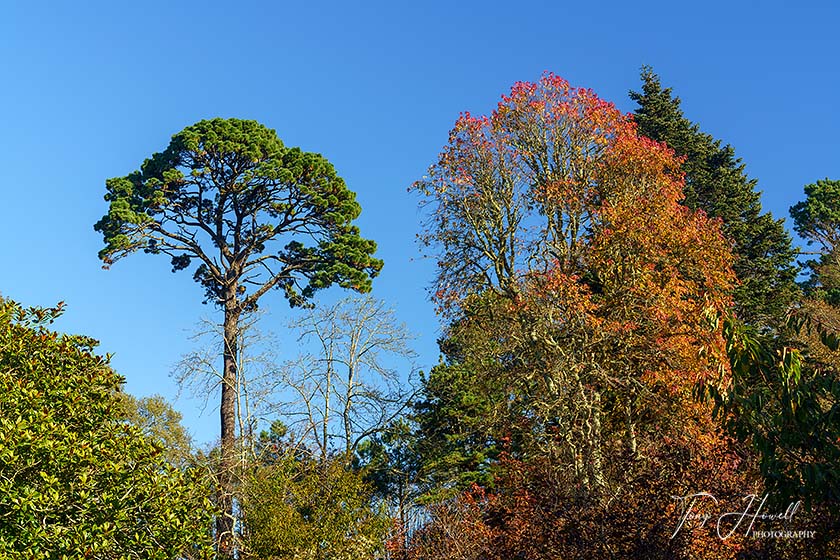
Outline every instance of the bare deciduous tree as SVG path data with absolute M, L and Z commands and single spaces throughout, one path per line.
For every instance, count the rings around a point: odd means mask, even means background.
M 414 393 L 410 384 L 401 379 L 400 372 L 408 372 L 408 382 L 414 372 L 415 352 L 408 346 L 413 337 L 404 324 L 398 323 L 394 313 L 383 301 L 368 296 L 347 298 L 333 305 L 315 309 L 292 325 L 300 332 L 299 343 L 310 344 L 315 348 L 282 367 L 281 382 L 294 392 L 296 398 L 278 407 L 280 412 L 293 420 L 299 439 L 313 443 L 323 458 L 333 451 L 339 451 L 348 456 L 352 455 L 361 441 L 381 431 L 404 410 Z
M 179 386 L 179 391 L 187 390 L 194 396 L 203 399 L 202 409 L 206 408 L 210 398 L 222 384 L 229 383 L 228 389 L 234 397 L 234 415 L 239 437 L 234 441 L 234 462 L 224 465 L 216 449 L 200 456 L 208 468 L 207 474 L 218 489 L 223 500 L 228 499 L 231 506 L 230 512 L 222 512 L 228 519 L 230 546 L 237 550 L 244 551 L 241 535 L 239 498 L 240 476 L 256 457 L 256 435 L 258 425 L 268 410 L 276 383 L 274 346 L 274 337 L 261 331 L 257 326 L 262 311 L 254 311 L 242 316 L 235 332 L 236 337 L 234 358 L 236 375 L 232 378 L 225 375 L 225 368 L 220 357 L 221 348 L 224 343 L 224 326 L 208 318 L 202 319 L 191 338 L 196 344 L 196 349 L 184 355 L 175 367 L 173 375 Z

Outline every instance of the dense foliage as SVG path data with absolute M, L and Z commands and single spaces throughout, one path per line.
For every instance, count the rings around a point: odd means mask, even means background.
M 426 224 L 419 241 L 438 266 L 430 294 L 442 322 L 440 362 L 415 383 L 413 336 L 383 301 L 365 297 L 315 305 L 315 292 L 333 285 L 366 293 L 383 265 L 353 222 L 361 212 L 353 194 L 323 156 L 285 147 L 273 131 L 253 121 L 214 119 L 185 128 L 135 172 L 106 182 L 109 211 L 94 227 L 103 235 L 105 268 L 136 250 L 169 256 L 174 272 L 195 265 L 194 278 L 222 313 L 218 348 L 185 358 L 187 372 L 206 374 L 202 387 L 221 387 L 221 438 L 218 446 L 195 452 L 177 411 L 160 396 L 137 399 L 121 392 L 122 380 L 94 350 L 96 341 L 48 330 L 62 309 L 27 309 L 0 298 L 0 558 L 203 558 L 345 560 L 769 559 L 840 559 L 840 182 L 827 179 L 805 186 L 805 199 L 791 208 L 795 231 L 810 245 L 803 281 L 797 285 L 790 234 L 761 207 L 758 191 L 731 147 L 703 132 L 683 115 L 679 99 L 646 67 L 635 114 L 624 114 L 594 93 L 546 72 L 538 82 L 517 82 L 488 115 L 460 114 L 435 164 L 409 190 L 420 196 Z M 261 296 L 281 289 L 291 305 L 305 307 L 290 327 L 298 336 L 298 356 L 275 365 L 252 330 Z M 255 436 L 259 422 L 269 419 L 271 428 Z
M 807 505 L 840 503 L 840 424 L 836 417 L 840 409 L 840 381 L 836 369 L 821 363 L 810 355 L 808 347 L 778 347 L 777 342 L 729 318 L 724 321 L 732 382 L 724 393 L 713 392 L 727 426 L 734 435 L 753 444 L 759 452 L 761 471 L 766 480 L 766 487 L 780 503 L 803 499 Z M 789 320 L 794 331 L 809 332 L 816 336 L 827 351 L 836 352 L 840 346 L 840 340 L 813 317 L 804 313 Z
M 335 283 L 359 290 L 370 289 L 370 277 L 381 268 L 382 262 L 371 257 L 376 247 L 374 242 L 362 238 L 353 222 L 362 210 L 331 164 L 322 155 L 285 147 L 274 131 L 254 121 L 218 118 L 197 123 L 174 135 L 167 149 L 146 160 L 138 171 L 106 181 L 108 212 L 94 227 L 102 233 L 106 247 L 99 254 L 106 266 L 137 250 L 170 256 L 174 271 L 187 269 L 193 261 L 199 262 L 193 277 L 205 288 L 208 301 L 227 306 L 232 293 L 243 308 L 253 307 L 261 295 L 271 288 L 282 289 L 292 304 L 300 304 L 315 291 Z
M 818 250 L 818 259 L 809 259 L 805 264 L 809 274 L 806 289 L 811 297 L 825 301 L 834 306 L 840 305 L 840 229 L 840 181 L 825 179 L 805 186 L 806 199 L 793 206 L 790 210 L 796 232 L 805 239 L 809 246 L 815 246 Z
M 381 557 L 392 525 L 391 519 L 382 508 L 371 501 L 372 491 L 360 472 L 354 470 L 339 457 L 322 460 L 307 453 L 285 450 L 269 464 L 256 469 L 246 478 L 242 503 L 247 545 L 244 551 L 247 557 L 262 558 L 361 560 Z
M 402 534 L 393 546 L 408 558 L 494 559 L 511 558 L 772 558 L 825 557 L 838 530 L 824 506 L 835 501 L 835 378 L 810 364 L 808 376 L 783 366 L 799 354 L 777 337 L 794 335 L 783 316 L 795 297 L 789 236 L 768 214 L 761 215 L 757 195 L 735 156 L 682 117 L 677 103 L 651 73 L 640 101 L 640 126 L 586 89 L 576 89 L 551 74 L 535 84 L 517 83 L 489 117 L 460 116 L 438 161 L 414 188 L 423 195 L 429 221 L 422 239 L 439 264 L 434 297 L 447 323 L 441 344 L 446 360 L 431 371 L 415 409 L 420 482 L 432 519 L 409 538 Z M 714 516 L 710 502 L 692 510 L 684 496 L 705 491 L 718 503 L 740 504 L 747 495 L 774 492 L 773 504 L 813 497 L 818 502 L 806 527 L 826 531 L 815 541 L 761 542 L 742 530 L 721 538 L 714 528 L 693 520 L 673 531 L 685 511 Z M 762 328 L 768 344 L 757 354 L 742 355 L 737 320 L 728 318 L 732 303 L 737 314 Z M 657 128 L 676 135 L 677 150 L 646 138 Z
M 486 444 L 511 438 L 514 446 L 536 447 L 570 468 L 586 491 L 601 491 L 609 485 L 604 472 L 607 448 L 639 452 L 638 432 L 652 417 L 664 422 L 668 394 L 682 394 L 707 373 L 708 363 L 698 358 L 697 347 L 713 347 L 717 336 L 704 318 L 726 308 L 730 277 L 728 250 L 714 223 L 678 204 L 681 197 L 679 166 L 670 149 L 637 135 L 632 121 L 589 91 L 576 89 L 550 74 L 538 84 L 517 84 L 490 117 L 461 116 L 440 159 L 417 189 L 430 197 L 432 227 L 425 241 L 438 253 L 441 264 L 437 297 L 444 308 L 458 308 L 447 332 L 450 363 L 438 367 L 430 381 L 474 385 L 450 394 L 427 385 L 427 395 L 434 400 L 419 404 L 421 429 L 426 434 L 444 434 L 443 456 L 429 456 L 426 465 L 469 462 L 482 469 Z M 459 438 L 465 448 L 446 450 L 460 430 L 451 430 L 452 416 L 473 417 L 474 435 Z M 613 424 L 626 427 L 617 433 L 605 428 Z M 462 480 L 480 481 L 477 474 Z
M 176 466 L 184 466 L 194 461 L 191 438 L 182 424 L 182 415 L 177 411 L 160 395 L 138 398 L 126 393 L 122 393 L 124 418 L 131 424 L 140 429 L 145 436 L 157 442 L 161 445 L 168 460 Z
M 93 353 L 96 342 L 85 337 L 56 334 L 43 324 L 58 315 L 58 309 L 24 309 L 9 300 L 0 300 L 0 555 L 4 558 L 49 559 L 59 558 L 138 559 L 169 559 L 207 556 L 211 510 L 199 471 L 178 469 L 167 461 L 161 445 L 125 420 L 119 395 L 122 379 L 108 367 L 107 361 Z

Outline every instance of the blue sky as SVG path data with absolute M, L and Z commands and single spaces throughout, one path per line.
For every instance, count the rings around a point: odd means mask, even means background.
M 180 356 L 192 348 L 187 337 L 201 316 L 211 315 L 189 273 L 171 274 L 165 258 L 139 254 L 104 272 L 96 256 L 102 242 L 91 226 L 105 212 L 104 179 L 133 171 L 151 153 L 165 148 L 171 135 L 199 120 L 218 116 L 256 119 L 277 131 L 286 144 L 325 154 L 356 193 L 364 211 L 359 221 L 363 234 L 378 241 L 385 267 L 373 293 L 393 304 L 401 318 L 421 336 L 416 345 L 424 369 L 437 362 L 438 323 L 424 293 L 433 273 L 430 263 L 420 260 L 414 238 L 421 226 L 415 198 L 405 190 L 433 161 L 459 111 L 486 112 L 516 80 L 535 80 L 548 69 L 630 111 L 627 90 L 639 88 L 639 66 L 649 64 L 682 99 L 686 114 L 707 132 L 733 145 L 763 192 L 763 206 L 781 218 L 801 196 L 803 185 L 825 177 L 840 178 L 840 39 L 835 29 L 840 10 L 834 2 L 657 2 L 545 3 L 445 2 L 293 3 L 271 2 L 31 2 L 0 3 L 0 220 L 6 232 L 0 251 L 3 268 L 0 293 L 29 305 L 49 305 L 63 299 L 69 306 L 59 328 L 97 337 L 134 395 L 158 393 L 174 399 L 176 387 L 169 374 Z M 175 403 L 199 442 L 218 437 L 217 414 L 209 409 L 201 417 L 197 401 L 183 398 Z M 279 295 L 265 301 L 270 311 L 266 327 L 281 333 L 291 314 Z

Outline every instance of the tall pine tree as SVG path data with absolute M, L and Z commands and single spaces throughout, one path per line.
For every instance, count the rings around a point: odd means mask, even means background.
M 734 269 L 740 283 L 734 294 L 736 313 L 745 322 L 759 326 L 772 326 L 781 318 L 797 292 L 796 280 L 797 271 L 794 265 L 795 252 L 782 220 L 777 220 L 769 213 L 762 213 L 759 191 L 755 190 L 757 181 L 746 176 L 744 163 L 736 157 L 733 148 L 703 132 L 683 115 L 678 97 L 674 97 L 670 88 L 662 88 L 659 76 L 648 67 L 643 67 L 641 76 L 643 84 L 641 93 L 630 91 L 630 98 L 638 104 L 635 116 L 641 134 L 657 141 L 664 142 L 680 156 L 686 157 L 683 169 L 686 174 L 685 205 L 693 209 L 703 209 L 707 214 L 722 219 L 724 233 L 732 243 L 735 258 Z

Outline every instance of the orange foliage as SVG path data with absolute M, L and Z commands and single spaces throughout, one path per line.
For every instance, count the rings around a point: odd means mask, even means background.
M 721 333 L 712 329 L 708 318 L 729 307 L 733 276 L 730 266 L 732 258 L 717 221 L 681 206 L 683 179 L 679 158 L 667 147 L 637 134 L 634 121 L 587 89 L 573 88 L 563 79 L 547 73 L 538 83 L 516 83 L 489 118 L 462 114 L 428 180 L 414 186 L 431 197 L 434 226 L 425 240 L 438 248 L 440 271 L 436 298 L 441 307 L 461 314 L 459 328 L 464 330 L 463 308 L 473 294 L 495 292 L 517 305 L 527 319 L 518 321 L 549 346 L 588 346 L 588 361 L 626 385 L 629 377 L 672 392 L 685 392 L 714 369 L 699 349 L 722 349 Z M 509 351 L 527 352 L 521 346 Z M 499 329 L 484 327 L 482 333 Z
M 673 150 L 639 135 L 631 118 L 586 89 L 576 88 L 548 73 L 537 83 L 517 83 L 489 117 L 460 116 L 437 163 L 416 186 L 431 208 L 429 231 L 423 238 L 439 259 L 436 301 L 451 321 L 447 334 L 462 348 L 464 364 L 486 378 L 503 379 L 511 398 L 500 405 L 487 429 L 517 434 L 517 446 L 502 463 L 494 492 L 475 489 L 433 510 L 433 520 L 413 539 L 407 558 L 473 559 L 636 558 L 735 558 L 745 545 L 743 537 L 721 540 L 710 530 L 685 530 L 672 539 L 678 515 L 673 497 L 708 491 L 722 500 L 735 500 L 756 490 L 754 470 L 737 445 L 719 433 L 707 407 L 691 399 L 696 383 L 711 379 L 725 359 L 722 334 L 713 317 L 731 306 L 732 257 L 717 221 L 682 206 L 683 175 Z

